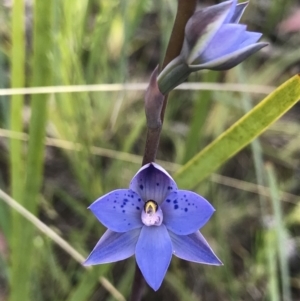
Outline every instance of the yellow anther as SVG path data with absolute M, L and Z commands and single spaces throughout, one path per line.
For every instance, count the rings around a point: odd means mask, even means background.
M 157 204 L 155 201 L 154 201 L 151 200 L 147 201 L 144 207 L 145 212 L 148 214 L 155 213 L 157 210 L 158 205 Z

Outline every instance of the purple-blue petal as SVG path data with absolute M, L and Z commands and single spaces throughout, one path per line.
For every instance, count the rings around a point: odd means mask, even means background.
M 237 0 L 232 0 L 231 3 L 232 1 L 231 6 L 229 12 L 224 22 L 224 23 L 228 23 L 231 22 L 232 19 L 234 15 L 236 8 L 237 4 Z
M 111 192 L 96 200 L 95 202 L 91 204 L 89 208 L 101 223 L 109 229 L 116 232 L 126 232 L 143 226 L 141 219 L 141 213 L 143 209 L 144 203 L 139 195 L 133 191 L 129 189 L 119 189 Z
M 193 192 L 184 190 L 179 190 L 176 192 L 174 192 L 168 196 L 166 200 L 162 203 L 161 208 L 163 212 L 163 222 L 167 228 L 176 234 L 181 235 L 188 235 L 193 233 L 206 224 L 215 210 L 211 204 L 205 199 L 201 196 Z
M 234 13 L 231 18 L 229 22 L 230 23 L 238 23 L 240 20 L 249 2 L 247 1 L 242 3 L 237 4 L 237 5 L 235 9 Z
M 205 239 L 202 234 L 198 231 L 192 234 L 185 236 L 175 234 L 169 231 L 173 246 L 173 255 L 185 260 L 198 263 L 213 265 L 222 265 L 222 263 L 214 253 Z
M 141 229 L 135 229 L 124 233 L 119 233 L 108 230 L 106 231 L 97 244 L 84 263 L 85 266 L 100 264 L 109 263 L 118 261 L 123 260 L 135 254 L 135 249 L 140 233 Z
M 222 25 L 226 19 L 229 13 L 232 8 L 232 1 L 225 1 L 225 2 L 202 9 L 194 13 L 187 23 L 185 30 L 185 37 L 184 46 L 181 54 L 189 64 L 195 60 L 203 51 Z
M 241 49 L 255 43 L 261 38 L 262 34 L 263 33 L 253 32 L 245 32 L 243 41 L 241 42 L 239 46 L 236 50 Z
M 194 65 L 189 65 L 190 69 L 194 71 L 205 69 L 209 69 L 217 71 L 226 70 L 232 68 L 237 65 L 243 61 L 251 55 L 259 50 L 264 47 L 268 45 L 268 43 L 265 43 L 261 42 L 259 43 L 253 44 L 243 48 L 235 51 L 217 59 L 202 64 Z
M 161 204 L 168 194 L 173 191 L 177 190 L 177 186 L 175 182 L 171 176 L 159 165 L 155 163 L 150 163 L 143 166 L 137 173 L 133 178 L 130 184 L 130 189 L 134 191 L 139 195 L 140 195 L 145 202 L 149 200 L 153 200 L 159 204 Z
M 169 266 L 171 260 L 172 254 L 172 243 L 168 232 L 165 226 L 163 224 L 158 227 L 154 226 L 150 227 L 144 226 L 141 231 L 141 233 L 136 246 L 136 260 L 139 267 L 146 281 L 155 291 L 159 289 Z
M 239 24 L 224 24 L 217 33 L 208 45 L 200 57 L 196 60 L 194 64 L 204 62 L 208 62 L 219 58 L 223 56 L 233 52 L 239 48 L 239 44 L 245 39 L 246 26 Z

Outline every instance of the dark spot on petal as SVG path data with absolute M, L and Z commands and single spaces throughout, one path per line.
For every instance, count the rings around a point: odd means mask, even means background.
M 126 198 L 122 201 L 127 202 L 128 202 L 128 198 L 127 200 Z
M 134 195 L 132 193 L 131 198 L 134 198 Z
M 143 185 L 142 185 L 139 186 L 142 191 L 144 187 Z
M 179 202 L 176 200 L 174 200 L 173 203 L 176 204 Z
M 123 213 L 125 213 L 125 210 L 122 210 Z
M 141 200 L 139 197 L 138 201 L 140 202 Z
M 157 186 L 159 186 L 159 183 L 156 183 Z
M 140 208 L 138 207 L 135 208 L 138 210 L 140 210 Z
M 166 202 L 170 203 L 172 201 L 169 199 L 167 199 Z
M 186 195 L 183 196 L 186 197 Z
M 169 190 L 172 190 L 172 187 L 170 186 L 169 185 L 167 189 Z
M 188 203 L 188 207 L 189 206 L 192 204 Z
M 113 206 L 113 210 L 114 209 L 117 207 Z
M 134 203 L 132 203 L 132 206 L 134 206 Z
M 132 225 L 130 224 L 132 223 L 128 223 L 128 226 Z
M 116 203 L 116 200 L 114 200 L 114 203 Z
M 176 204 L 174 207 L 175 210 L 179 208 L 178 204 L 177 206 Z
M 122 208 L 125 206 L 121 205 L 121 209 Z
M 188 208 L 185 208 L 184 211 L 187 212 L 188 210 Z

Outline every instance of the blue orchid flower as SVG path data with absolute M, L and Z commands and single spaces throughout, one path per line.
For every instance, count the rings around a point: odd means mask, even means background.
M 198 230 L 205 225 L 215 210 L 209 202 L 199 195 L 193 192 L 184 190 L 178 190 L 176 183 L 172 178 L 162 167 L 155 163 L 149 163 L 141 168 L 133 178 L 128 189 L 117 189 L 96 200 L 89 208 L 101 223 L 108 228 L 84 263 L 86 266 L 114 262 L 125 259 L 135 254 L 137 263 L 146 281 L 154 290 L 158 290 L 168 269 L 171 260 L 172 254 L 182 259 L 194 262 L 213 265 L 221 265 L 221 262 L 214 253 L 207 242 Z
M 204 69 L 217 70 L 227 70 L 237 65 L 256 52 L 269 44 L 262 42 L 257 42 L 260 38 L 262 34 L 257 32 L 251 32 L 247 31 L 246 25 L 238 24 L 243 13 L 249 2 L 246 2 L 237 4 L 237 0 L 227 1 L 196 11 L 187 23 L 185 30 L 185 35 L 182 49 L 180 55 L 168 64 L 164 70 L 158 75 L 158 82 L 160 90 L 164 95 L 186 80 L 186 79 L 191 72 Z

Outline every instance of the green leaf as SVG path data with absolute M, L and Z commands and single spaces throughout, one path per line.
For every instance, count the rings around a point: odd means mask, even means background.
M 225 162 L 261 134 L 273 123 L 278 119 L 295 104 L 300 98 L 300 75 L 296 75 L 279 87 L 262 101 L 248 113 L 239 120 L 210 144 L 189 161 L 176 173 L 175 178 L 179 186 L 189 189 L 193 187 L 213 172 Z
M 91 296 L 94 292 L 97 285 L 99 285 L 99 278 L 103 273 L 106 269 L 107 271 L 109 267 L 109 265 L 100 265 L 102 266 L 97 266 L 85 271 L 81 276 L 78 284 L 74 287 L 66 301 L 76 301 L 89 300 Z
M 290 288 L 289 262 L 289 257 L 286 245 L 288 241 L 288 233 L 285 227 L 283 219 L 283 214 L 282 207 L 278 190 L 278 186 L 274 169 L 272 164 L 270 163 L 265 165 L 266 172 L 271 194 L 271 199 L 273 211 L 274 219 L 274 228 L 276 231 L 276 238 L 279 266 L 280 264 L 280 269 L 282 288 L 282 295 L 283 299 L 287 301 L 291 301 L 292 299 Z
M 29 127 L 29 139 L 23 195 L 19 200 L 26 209 L 36 215 L 38 204 L 38 195 L 42 184 L 44 157 L 44 142 L 47 118 L 47 101 L 48 95 L 44 94 L 36 94 L 31 97 L 31 115 Z M 33 249 L 34 227 L 30 224 L 26 223 L 22 216 L 14 220 L 12 235 L 11 277 L 10 280 L 11 291 L 9 301 L 29 300 L 33 300 L 30 294 L 32 284 L 31 279 L 32 271 L 31 260 L 35 259 L 32 255 Z M 34 10 L 33 50 L 32 65 L 32 86 L 44 86 L 51 85 L 52 81 L 52 67 L 50 59 L 50 55 L 52 47 L 52 36 L 51 32 L 52 24 L 52 1 L 35 1 Z
M 12 18 L 12 38 L 11 61 L 11 88 L 17 88 L 24 87 L 25 83 L 25 27 L 24 29 L 25 20 L 24 13 L 25 7 L 24 1 L 16 0 L 13 5 Z M 22 141 L 17 139 L 10 139 L 10 164 L 11 170 L 10 174 L 11 178 L 11 193 L 12 197 L 18 200 L 21 200 L 23 194 L 22 190 L 24 175 L 24 163 L 22 157 Z M 23 131 L 23 119 L 22 115 L 24 96 L 22 95 L 12 95 L 10 103 L 10 128 L 12 131 L 21 132 Z M 19 215 L 13 215 L 15 229 L 17 227 L 15 219 L 19 220 Z

